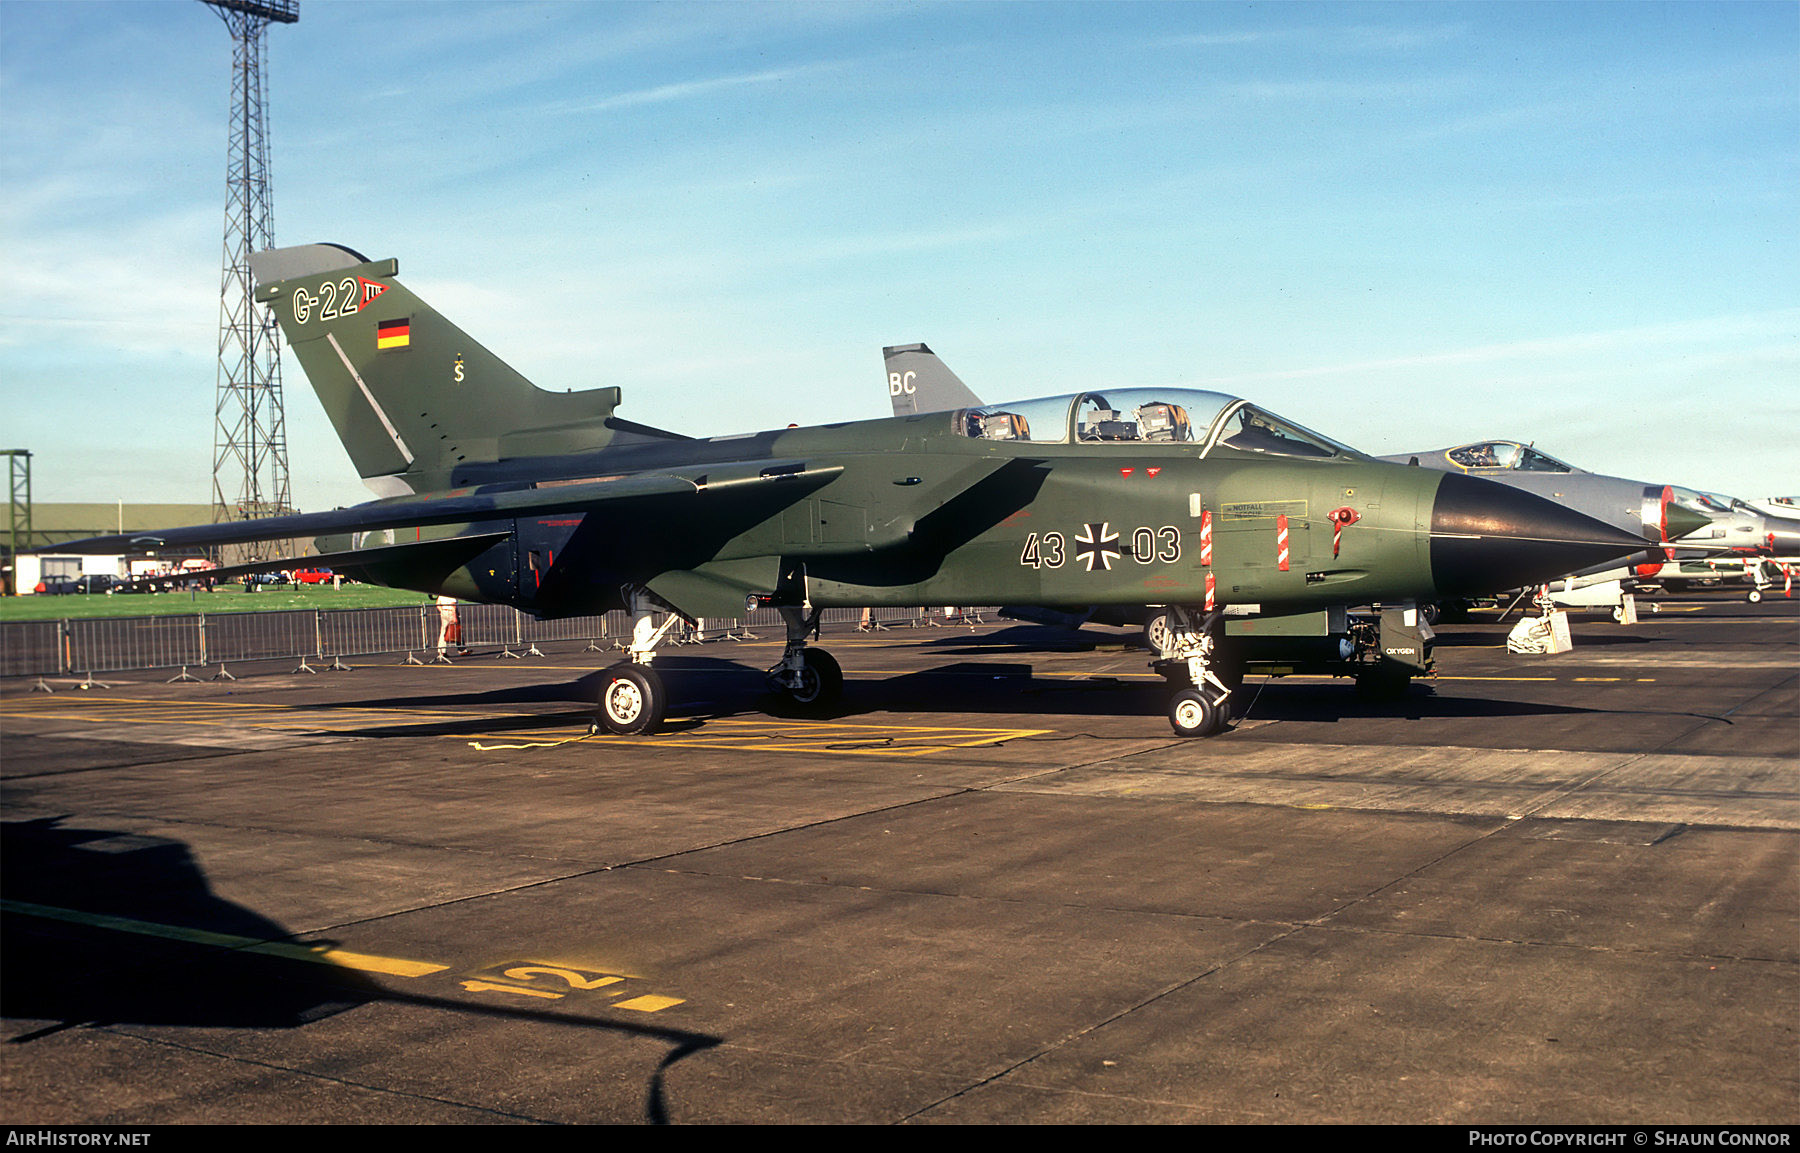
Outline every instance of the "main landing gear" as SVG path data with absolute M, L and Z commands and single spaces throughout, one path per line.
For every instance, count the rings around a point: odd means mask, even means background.
M 682 618 L 671 612 L 659 627 L 655 624 L 650 602 L 635 595 L 628 600 L 633 614 L 633 630 L 628 661 L 613 666 L 604 672 L 599 690 L 596 717 L 590 732 L 606 731 L 620 735 L 645 735 L 657 731 L 666 714 L 670 694 L 663 681 L 651 666 L 656 646 Z
M 1229 723 L 1231 687 L 1219 674 L 1223 671 L 1229 674 L 1218 653 L 1218 637 L 1223 617 L 1219 612 L 1203 613 L 1180 606 L 1169 606 L 1161 610 L 1146 633 L 1157 647 L 1158 657 L 1151 666 L 1169 680 L 1174 688 L 1168 711 L 1171 726 L 1178 737 L 1211 737 L 1223 731 Z
M 623 663 L 608 669 L 600 690 L 597 726 L 619 735 L 636 735 L 652 733 L 660 726 L 666 712 L 668 692 L 660 677 L 649 665 Z
M 826 650 L 807 648 L 807 637 L 817 638 L 819 633 L 819 610 L 781 605 L 778 609 L 786 630 L 786 643 L 781 661 L 766 672 L 770 690 L 784 695 L 795 705 L 805 709 L 827 709 L 842 696 L 843 676 L 837 661 Z
M 602 676 L 595 719 L 589 732 L 605 731 L 620 735 L 646 735 L 656 732 L 666 717 L 670 692 L 651 665 L 656 647 L 682 617 L 672 612 L 658 627 L 648 600 L 635 597 L 631 602 L 634 619 L 629 659 L 606 670 Z M 826 651 L 807 647 L 807 639 L 818 635 L 819 611 L 792 607 L 779 607 L 787 634 L 782 660 L 767 672 L 769 687 L 802 709 L 828 708 L 842 696 L 843 675 L 837 661 Z

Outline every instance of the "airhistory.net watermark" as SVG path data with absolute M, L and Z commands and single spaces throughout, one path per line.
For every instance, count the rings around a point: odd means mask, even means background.
M 147 1132 L 89 1131 L 76 1131 L 52 1128 L 7 1128 L 4 1145 L 8 1147 L 34 1147 L 41 1148 L 64 1147 L 144 1147 L 150 1144 L 151 1134 Z

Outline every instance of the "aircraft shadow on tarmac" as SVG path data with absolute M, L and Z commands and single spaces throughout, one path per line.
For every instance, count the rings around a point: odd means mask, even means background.
M 1146 722 L 1161 721 L 1167 688 L 1159 678 L 1098 675 L 1081 677 L 1036 677 L 1034 665 L 1023 661 L 955 660 L 914 672 L 878 678 L 858 676 L 854 666 L 848 669 L 843 698 L 830 710 L 805 710 L 768 691 L 762 669 L 726 659 L 683 654 L 657 661 L 671 691 L 669 732 L 701 725 L 709 718 L 759 712 L 788 717 L 838 720 L 882 714 L 973 714 L 1057 717 L 1142 717 Z M 590 720 L 601 673 L 595 671 L 566 680 L 496 689 L 344 700 L 337 708 L 479 708 L 478 717 L 384 722 L 336 732 L 368 738 L 451 736 L 564 728 Z M 1251 676 L 1237 697 L 1237 714 L 1252 706 L 1255 719 L 1322 721 L 1362 718 L 1444 719 L 1588 714 L 1598 710 L 1536 701 L 1521 701 L 1442 693 L 1420 682 L 1387 699 L 1359 694 L 1348 680 L 1332 682 L 1268 680 Z M 573 708 L 532 709 L 549 703 L 568 703 Z
M 64 825 L 62 817 L 0 824 L 0 851 L 7 902 L 0 942 L 6 980 L 0 988 L 0 1016 L 61 1021 L 66 1026 L 90 1022 L 274 1028 L 295 1027 L 383 995 L 373 986 L 345 972 L 326 982 L 303 970 L 314 968 L 199 942 L 200 933 L 253 942 L 290 940 L 290 934 L 279 924 L 214 895 L 185 844 L 164 838 Z M 171 937 L 106 927 L 110 918 L 176 929 Z M 19 903 L 75 913 L 73 919 L 57 919 L 20 912 Z
M 69 827 L 61 817 L 0 823 L 0 867 L 6 903 L 0 910 L 0 1018 L 56 1022 L 9 1039 L 18 1046 L 79 1026 L 139 1025 L 290 1030 L 375 1001 L 410 1004 L 468 1015 L 504 1018 L 638 1036 L 669 1046 L 647 1077 L 644 1118 L 655 1124 L 669 1121 L 663 1074 L 675 1061 L 722 1043 L 713 1035 L 637 1023 L 394 992 L 345 967 L 249 952 L 257 943 L 295 943 L 316 951 L 338 943 L 313 937 L 301 942 L 276 922 L 215 895 L 186 844 L 171 839 L 102 829 Z
M 981 631 L 971 630 L 934 638 L 923 643 L 927 648 L 977 650 L 987 652 L 1059 652 L 1072 653 L 1091 652 L 1103 646 L 1116 648 L 1122 645 L 1141 647 L 1141 630 L 1099 633 L 1088 629 L 1072 630 L 1030 625 L 1018 625 L 1001 629 Z M 1150 650 L 1143 648 L 1147 659 Z
M 1433 643 L 1436 648 L 1503 648 L 1505 644 L 1505 631 L 1477 632 L 1456 631 L 1439 628 L 1436 632 Z M 1577 647 L 1637 646 L 1659 643 L 1666 643 L 1666 639 L 1627 631 L 1622 628 L 1616 632 L 1588 630 L 1581 633 Z

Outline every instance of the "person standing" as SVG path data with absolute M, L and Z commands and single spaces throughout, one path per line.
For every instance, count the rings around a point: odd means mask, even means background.
M 468 649 L 462 646 L 462 635 L 457 601 L 453 597 L 440 595 L 436 600 L 439 623 L 439 631 L 437 643 L 437 652 L 440 660 L 448 660 L 446 648 L 453 645 L 459 648 L 459 655 L 467 656 Z

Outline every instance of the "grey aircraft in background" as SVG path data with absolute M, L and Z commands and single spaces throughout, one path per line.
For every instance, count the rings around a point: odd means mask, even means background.
M 1522 441 L 1499 439 L 1468 443 L 1430 452 L 1386 456 L 1379 459 L 1475 476 L 1504 484 L 1549 499 L 1650 540 L 1660 540 L 1675 552 L 1667 557 L 1656 552 L 1633 560 L 1643 578 L 1652 578 L 1665 560 L 1722 556 L 1752 557 L 1793 556 L 1800 552 L 1800 520 L 1768 515 L 1744 502 L 1667 484 L 1661 485 L 1592 473 L 1568 464 Z

